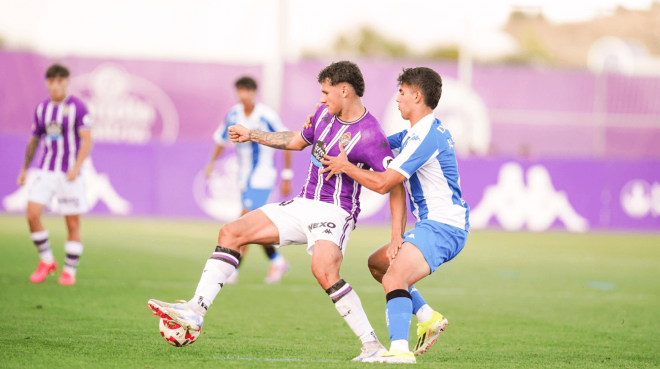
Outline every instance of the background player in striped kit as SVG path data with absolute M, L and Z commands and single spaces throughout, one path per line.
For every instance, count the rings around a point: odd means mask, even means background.
M 233 106 L 227 114 L 224 121 L 212 135 L 216 145 L 205 171 L 206 178 L 210 177 L 214 169 L 215 160 L 221 155 L 228 140 L 229 134 L 228 128 L 238 124 L 251 129 L 272 132 L 282 132 L 287 130 L 277 113 L 262 103 L 255 103 L 256 98 L 257 84 L 253 78 L 245 76 L 240 78 L 235 82 L 236 92 L 239 103 Z M 273 157 L 273 148 L 260 146 L 254 143 L 237 143 L 236 148 L 239 165 L 239 183 L 241 190 L 241 200 L 243 207 L 242 216 L 265 205 L 271 193 L 277 178 Z M 278 283 L 289 268 L 289 264 L 281 254 L 277 252 L 272 245 L 263 245 L 263 249 L 269 258 L 271 266 L 265 282 L 269 284 Z M 291 151 L 284 151 L 284 169 L 281 174 L 282 178 L 282 195 L 287 196 L 290 191 L 290 181 L 293 177 L 293 172 L 291 168 Z M 226 283 L 233 284 L 238 283 L 238 267 Z M 242 255 L 248 250 L 246 245 L 241 251 Z
M 86 107 L 81 100 L 67 94 L 69 71 L 61 65 L 53 64 L 46 70 L 46 83 L 50 96 L 36 107 L 31 137 L 28 144 L 25 160 L 17 181 L 18 186 L 24 185 L 27 170 L 42 137 L 45 137 L 43 157 L 39 165 L 40 171 L 29 192 L 28 199 L 27 216 L 32 239 L 39 252 L 40 260 L 37 269 L 29 278 L 34 283 L 43 282 L 47 276 L 57 271 L 57 265 L 53 257 L 48 237 L 48 232 L 41 223 L 41 216 L 45 207 L 51 204 L 53 197 L 57 199 L 60 213 L 64 215 L 68 231 L 68 236 L 65 246 L 66 259 L 59 283 L 65 285 L 75 285 L 76 268 L 83 250 L 79 229 L 79 215 L 88 211 L 84 183 L 80 171 L 81 165 L 92 149 L 92 140 L 90 130 L 92 123 Z
M 452 135 L 432 113 L 441 98 L 442 81 L 438 73 L 427 67 L 404 69 L 398 79 L 399 93 L 397 100 L 403 118 L 410 121 L 411 128 L 388 137 L 390 145 L 397 155 L 386 171 L 378 173 L 363 170 L 348 161 L 343 150 L 338 157 L 327 156 L 323 162 L 330 176 L 341 173 L 347 174 L 366 187 L 380 193 L 387 193 L 404 182 L 409 193 L 412 210 L 417 220 L 415 228 L 404 235 L 402 242 L 388 244 L 373 252 L 369 259 L 369 267 L 375 279 L 382 283 L 385 290 L 387 303 L 386 316 L 392 344 L 390 350 L 364 360 L 369 362 L 412 363 L 416 362 L 414 354 L 421 355 L 432 345 L 448 323 L 447 319 L 429 307 L 413 284 L 432 273 L 442 264 L 453 259 L 464 248 L 469 228 L 469 205 L 463 200 Z M 417 333 L 418 340 L 413 352 L 409 352 L 408 337 L 411 314 L 417 315 L 419 321 Z M 392 202 L 401 200 L 391 198 Z
M 240 259 L 239 249 L 249 243 L 284 245 L 307 244 L 307 250 L 312 256 L 312 272 L 331 299 L 339 313 L 363 343 L 362 353 L 354 359 L 359 361 L 386 351 L 376 336 L 362 307 L 359 297 L 349 284 L 340 277 L 339 271 L 349 237 L 360 211 L 359 198 L 361 186 L 344 174 L 325 181 L 321 172 L 323 168 L 320 162 L 326 153 L 338 153 L 340 143 L 346 146 L 349 160 L 361 168 L 383 171 L 393 155 L 377 120 L 366 110 L 361 100 L 365 88 L 363 76 L 356 64 L 345 61 L 331 64 L 319 73 L 318 81 L 321 85 L 321 106 L 314 115 L 312 126 L 300 132 L 282 132 L 276 133 L 251 130 L 238 125 L 229 128 L 229 134 L 234 142 L 250 141 L 276 148 L 288 150 L 300 150 L 313 144 L 307 178 L 302 191 L 297 198 L 278 204 L 268 204 L 221 228 L 216 249 L 205 267 L 193 299 L 186 303 L 168 303 L 152 299 L 147 303 L 157 316 L 168 316 L 186 328 L 196 330 L 201 328 L 206 311 L 237 266 Z M 394 212 L 393 235 L 402 236 L 400 212 Z M 405 191 L 400 185 L 400 191 L 393 191 L 391 195 L 405 202 Z

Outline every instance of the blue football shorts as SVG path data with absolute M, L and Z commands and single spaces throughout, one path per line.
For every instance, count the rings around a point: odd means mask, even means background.
M 404 242 L 408 242 L 415 245 L 422 253 L 426 260 L 432 273 L 442 264 L 451 260 L 463 249 L 467 239 L 468 232 L 462 229 L 435 221 L 431 220 L 422 220 L 417 222 L 414 229 L 404 234 Z
M 266 204 L 272 191 L 272 188 L 264 189 L 255 189 L 248 186 L 241 194 L 241 199 L 243 208 L 251 211 L 260 208 Z

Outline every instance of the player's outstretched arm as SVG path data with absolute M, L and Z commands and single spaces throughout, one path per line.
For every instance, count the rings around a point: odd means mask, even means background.
M 402 183 L 406 178 L 400 173 L 392 169 L 388 169 L 382 172 L 371 171 L 359 168 L 348 161 L 343 145 L 339 142 L 340 155 L 336 157 L 325 155 L 322 163 L 325 167 L 320 173 L 329 173 L 325 180 L 330 179 L 333 175 L 342 173 L 346 174 L 355 180 L 363 186 L 368 188 L 373 191 L 383 194 L 390 192 L 398 185 Z
M 303 138 L 300 132 L 287 131 L 285 132 L 266 132 L 248 129 L 240 125 L 235 125 L 228 128 L 231 141 L 240 143 L 250 141 L 278 149 L 299 151 L 310 145 Z

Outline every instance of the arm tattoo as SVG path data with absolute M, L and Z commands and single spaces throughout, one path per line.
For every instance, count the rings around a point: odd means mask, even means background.
M 294 137 L 298 132 L 287 131 L 285 132 L 277 132 L 273 133 L 254 130 L 249 130 L 249 140 L 253 142 L 278 149 L 287 149 L 288 144 L 292 141 Z
M 31 162 L 33 158 L 39 143 L 39 139 L 38 139 L 33 136 L 34 137 L 31 137 L 27 147 L 24 164 L 24 167 L 27 168 Z

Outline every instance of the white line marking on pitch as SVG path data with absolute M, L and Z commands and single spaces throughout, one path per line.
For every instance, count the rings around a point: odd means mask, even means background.
M 284 358 L 260 358 L 238 357 L 218 357 L 214 356 L 213 358 L 219 360 L 234 360 L 257 361 L 262 361 L 285 362 L 343 362 L 338 360 L 306 359 Z

